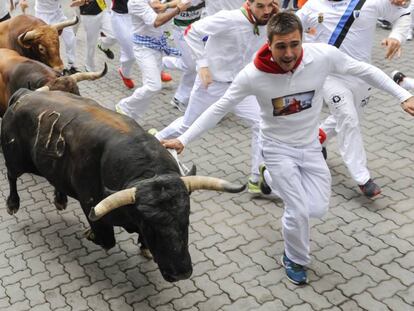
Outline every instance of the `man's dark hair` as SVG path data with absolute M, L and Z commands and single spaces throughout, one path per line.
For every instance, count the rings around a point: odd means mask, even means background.
M 269 42 L 272 42 L 274 35 L 285 35 L 293 32 L 299 30 L 302 38 L 303 28 L 302 23 L 295 13 L 287 12 L 281 12 L 272 16 L 269 21 L 267 27 L 267 34 Z

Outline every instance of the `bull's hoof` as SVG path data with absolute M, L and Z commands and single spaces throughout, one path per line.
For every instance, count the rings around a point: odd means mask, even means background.
M 90 241 L 106 250 L 108 250 L 115 246 L 115 241 L 110 240 L 106 241 L 102 241 L 104 240 L 98 238 L 91 228 L 84 231 L 84 236 Z
M 54 200 L 54 204 L 58 211 L 59 210 L 65 210 L 67 206 L 68 199 L 66 195 L 66 194 L 63 193 L 58 191 L 55 189 L 54 195 L 55 193 Z
M 67 202 L 58 202 L 55 198 L 54 203 L 54 204 L 57 210 L 61 211 L 66 209 L 67 205 Z
M 85 238 L 86 237 L 89 240 L 95 243 L 95 233 L 91 230 L 93 229 L 89 229 L 85 230 L 83 234 Z
M 14 201 L 9 197 L 7 200 L 7 211 L 9 215 L 13 215 L 16 214 L 19 209 L 20 204 L 19 200 L 15 201 Z
M 145 248 L 141 248 L 141 252 L 142 256 L 143 256 L 148 259 L 153 259 L 153 257 L 149 249 Z

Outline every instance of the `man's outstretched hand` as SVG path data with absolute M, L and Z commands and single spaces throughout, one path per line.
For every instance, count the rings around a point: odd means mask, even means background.
M 414 116 L 414 96 L 411 97 L 402 103 L 401 104 L 403 110 L 412 116 Z M 178 150 L 177 151 L 178 153 Z
M 160 142 L 165 148 L 170 149 L 175 149 L 179 155 L 183 151 L 184 147 L 184 146 L 179 139 L 170 139 L 168 140 L 161 140 Z

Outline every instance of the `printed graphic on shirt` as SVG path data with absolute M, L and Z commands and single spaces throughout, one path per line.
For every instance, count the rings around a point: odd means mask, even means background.
M 272 99 L 273 111 L 273 116 L 284 116 L 296 113 L 308 109 L 312 107 L 312 101 L 315 93 L 314 89 L 313 91 L 304 92 L 277 98 Z

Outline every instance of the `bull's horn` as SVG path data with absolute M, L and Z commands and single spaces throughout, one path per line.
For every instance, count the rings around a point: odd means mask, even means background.
M 117 192 L 107 197 L 100 202 L 93 208 L 91 210 L 88 217 L 91 221 L 95 221 L 99 219 L 116 208 L 134 203 L 136 199 L 136 189 L 134 186 L 133 188 L 125 189 Z
M 34 30 L 30 30 L 32 31 L 29 31 L 19 35 L 17 39 L 18 42 L 20 46 L 26 46 L 25 42 L 30 41 L 28 40 L 33 40 L 36 36 L 36 31 Z
M 101 72 L 82 72 L 76 73 L 70 76 L 77 82 L 79 82 L 85 80 L 94 80 L 98 79 L 102 77 L 107 73 L 107 69 L 108 69 L 106 62 L 104 68 Z
M 54 27 L 58 32 L 66 27 L 72 26 L 78 23 L 79 21 L 79 20 L 78 16 L 75 16 L 72 20 L 68 20 L 51 25 L 51 27 Z
M 244 185 L 239 185 L 233 184 L 225 180 L 217 178 L 204 176 L 184 176 L 186 177 L 181 177 L 189 192 L 201 189 L 210 190 L 220 191 L 225 192 L 236 193 L 240 192 L 244 190 L 246 186 Z
M 49 86 L 45 86 L 41 87 L 35 90 L 36 91 L 41 91 L 39 92 L 45 91 L 49 91 L 50 90 Z

